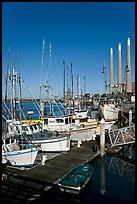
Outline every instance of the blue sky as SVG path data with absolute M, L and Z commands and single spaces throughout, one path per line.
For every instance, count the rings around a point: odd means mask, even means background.
M 51 76 L 54 95 L 58 95 L 60 98 L 63 94 L 63 60 L 65 61 L 68 72 L 68 87 L 70 84 L 70 64 L 72 63 L 74 75 L 74 81 L 75 95 L 77 94 L 76 89 L 76 85 L 77 73 L 80 77 L 81 89 L 83 89 L 83 81 L 85 75 L 86 83 L 86 92 L 93 94 L 97 92 L 101 93 L 105 92 L 102 70 L 103 63 L 105 62 L 107 71 L 107 83 L 109 83 L 109 56 L 110 48 L 113 47 L 114 71 L 114 79 L 117 84 L 117 67 L 118 43 L 121 43 L 122 49 L 122 77 L 124 80 L 124 75 L 126 62 L 127 46 L 127 38 L 130 38 L 131 42 L 131 77 L 133 82 L 135 79 L 135 2 L 62 2 L 2 2 L 2 76 L 3 80 L 2 85 L 3 95 L 5 88 L 4 81 L 5 83 L 6 68 L 8 60 L 8 47 L 11 46 L 10 66 L 14 65 L 17 66 L 17 51 L 19 54 L 19 59 L 22 77 L 28 85 L 34 97 L 39 97 L 40 93 L 41 68 L 42 48 L 42 40 L 45 39 L 46 46 L 45 47 L 44 68 L 42 77 L 44 82 L 46 80 Z M 52 48 L 52 70 L 50 69 L 49 56 L 49 46 L 51 42 Z M 26 98 L 30 96 L 24 87 L 23 97 Z

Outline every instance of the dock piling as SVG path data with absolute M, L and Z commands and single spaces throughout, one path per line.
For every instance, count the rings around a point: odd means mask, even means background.
M 132 121 L 132 111 L 130 109 L 129 114 L 129 126 L 131 129 Z
M 45 165 L 45 163 L 47 160 L 47 155 L 42 155 L 42 165 Z
M 105 120 L 102 118 L 100 122 L 100 153 L 102 157 L 104 156 L 105 152 Z

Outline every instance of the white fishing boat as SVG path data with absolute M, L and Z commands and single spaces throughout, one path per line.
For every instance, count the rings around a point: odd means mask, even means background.
M 27 135 L 27 137 L 26 137 L 30 143 L 37 145 L 40 145 L 41 150 L 45 152 L 60 152 L 69 151 L 70 149 L 70 137 L 68 133 L 68 136 L 65 132 L 65 134 L 54 135 L 54 132 L 44 131 L 40 132 L 39 132 L 32 135 Z
M 93 135 L 95 132 L 97 124 L 97 121 L 87 122 L 78 122 L 78 120 L 73 120 L 71 116 L 49 116 L 51 117 L 46 117 L 42 119 L 44 121 L 43 125 L 43 129 L 46 130 L 54 131 L 56 134 L 63 133 L 67 132 L 70 133 L 70 137 L 71 141 L 87 141 L 92 139 Z
M 18 91 L 18 87 L 21 93 L 21 82 L 20 73 L 15 71 L 15 66 L 12 66 L 12 68 L 10 71 L 9 63 L 8 61 L 6 80 L 6 85 L 5 100 L 6 102 L 9 96 L 10 106 L 10 107 L 4 102 L 5 107 L 6 111 L 4 115 L 2 115 L 4 119 L 4 130 L 2 133 L 2 163 L 7 163 L 8 160 L 13 166 L 31 166 L 34 164 L 36 157 L 38 153 L 38 149 L 33 145 L 27 144 L 21 144 L 16 140 L 15 136 L 16 132 L 18 136 L 19 132 L 13 128 L 17 126 L 13 126 L 14 123 L 18 123 L 17 118 L 17 105 L 21 114 L 21 109 L 19 97 L 22 94 L 17 95 Z M 10 114 L 12 120 L 8 120 L 8 114 Z M 9 51 L 8 56 L 10 53 Z M 12 125 L 12 126 L 9 125 L 13 124 Z M 7 89 L 10 88 L 9 90 Z
M 38 145 L 42 151 L 49 152 L 59 152 L 66 151 L 70 150 L 70 136 L 67 132 L 59 134 L 58 133 L 54 131 L 44 130 L 43 131 L 42 126 L 40 123 L 32 122 L 30 120 L 26 120 L 21 122 L 19 121 L 15 121 L 14 123 L 11 121 L 8 126 L 9 133 L 13 135 L 16 135 L 16 138 L 22 137 L 24 139 L 24 143 L 26 141 L 32 144 Z
M 11 135 L 7 136 L 6 134 L 5 138 L 3 135 L 2 142 L 3 142 L 2 147 L 2 163 L 7 163 L 8 161 L 10 162 L 12 166 L 32 166 L 34 163 L 36 159 L 37 153 L 38 155 L 38 150 L 34 145 L 26 144 L 19 144 L 15 138 L 10 136 Z
M 30 120 L 27 120 L 25 115 L 23 112 L 21 101 L 22 96 L 21 81 L 21 77 L 20 73 L 15 70 L 15 66 L 12 66 L 11 73 L 8 66 L 7 72 L 7 76 L 6 80 L 7 84 L 6 89 L 5 101 L 7 100 L 8 93 L 12 93 L 8 96 L 10 96 L 10 107 L 9 109 L 8 107 L 4 101 L 5 109 L 6 107 L 8 113 L 10 113 L 11 119 L 6 119 L 8 118 L 6 114 L 3 116 L 5 123 L 5 135 L 9 135 L 15 137 L 18 143 L 21 137 L 23 138 L 23 143 L 27 143 L 36 144 L 41 147 L 42 151 L 49 151 L 53 152 L 62 151 L 68 151 L 70 148 L 70 138 L 68 134 L 63 135 L 59 135 L 58 137 L 53 136 L 49 131 L 43 131 L 39 121 L 31 124 Z M 23 147 L 23 154 L 19 148 L 19 152 L 12 153 L 12 148 L 9 155 L 5 154 L 7 158 L 7 156 L 16 155 L 16 158 L 19 158 L 19 155 L 24 155 L 24 158 L 26 153 L 29 155 L 29 151 L 33 151 L 33 149 L 28 149 L 28 147 L 25 151 Z M 33 113 L 33 111 L 29 111 L 27 116 L 31 116 Z M 21 122 L 23 117 L 26 121 L 25 122 Z M 10 89 L 8 92 L 8 84 Z M 25 141 L 27 137 L 29 140 Z M 10 144 L 11 148 L 13 145 Z M 19 89 L 19 94 L 18 92 Z

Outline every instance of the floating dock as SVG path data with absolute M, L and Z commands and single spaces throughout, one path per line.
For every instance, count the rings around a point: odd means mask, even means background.
M 22 171 L 15 168 L 12 168 L 6 167 L 6 171 L 9 175 L 9 178 L 4 181 L 2 187 L 2 193 L 5 199 L 10 198 L 9 200 L 12 201 L 16 200 L 17 201 L 26 201 L 26 199 L 29 199 L 29 196 L 32 198 L 36 194 L 40 196 L 41 194 L 57 184 L 60 178 L 61 178 L 74 168 L 79 165 L 89 162 L 100 154 L 100 150 L 94 151 L 93 150 L 93 146 L 96 145 L 96 141 L 89 141 L 84 143 L 79 147 L 77 147 L 73 148 L 67 152 L 64 152 L 50 160 L 46 161 L 44 165 L 42 165 L 41 161 L 39 164 L 34 167 L 29 169 L 30 170 L 22 170 Z M 8 193 L 10 196 L 8 198 Z M 30 196 L 30 192 L 33 196 L 32 195 Z M 19 194 L 21 194 L 20 198 Z

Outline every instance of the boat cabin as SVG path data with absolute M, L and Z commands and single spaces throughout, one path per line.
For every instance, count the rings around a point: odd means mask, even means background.
M 23 133 L 30 134 L 36 133 L 40 131 L 41 129 L 41 124 L 37 123 L 24 123 L 22 124 L 21 122 L 17 121 L 15 122 L 10 122 L 8 126 L 7 133 L 7 134 L 14 135 L 22 135 Z

